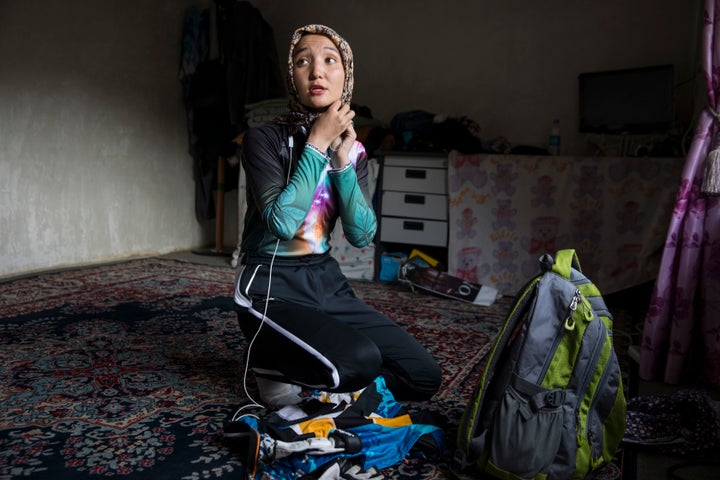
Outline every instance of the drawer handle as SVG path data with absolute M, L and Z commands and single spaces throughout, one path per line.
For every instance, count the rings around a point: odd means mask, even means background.
M 425 204 L 425 196 L 423 195 L 412 195 L 409 194 L 405 195 L 405 203 L 408 204 L 421 204 L 421 205 Z
M 406 230 L 413 230 L 420 231 L 424 230 L 424 224 L 423 222 L 411 221 L 404 221 L 403 224 L 403 228 Z
M 407 178 L 418 179 L 425 179 L 426 177 L 426 170 L 406 169 L 405 173 L 405 177 Z

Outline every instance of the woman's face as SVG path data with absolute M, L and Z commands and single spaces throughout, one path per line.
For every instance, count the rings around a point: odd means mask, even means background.
M 303 36 L 294 48 L 293 55 L 293 80 L 300 103 L 309 109 L 315 111 L 323 111 L 342 96 L 344 84 L 344 69 L 341 55 L 334 43 L 326 36 L 315 34 L 309 34 Z

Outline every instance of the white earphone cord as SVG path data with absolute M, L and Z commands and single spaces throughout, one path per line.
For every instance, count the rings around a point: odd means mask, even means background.
M 259 407 L 257 408 L 264 408 L 249 394 L 247 386 L 247 376 L 249 369 L 250 356 L 253 345 L 261 330 L 265 322 L 270 297 L 272 277 L 274 262 L 279 246 L 280 238 L 278 238 L 275 245 L 269 268 L 268 279 L 268 283 L 264 308 L 260 324 L 248 345 L 243 375 L 243 385 L 244 393 L 251 403 L 240 407 L 233 416 L 232 421 L 236 421 L 243 416 L 247 415 L 255 417 L 254 415 L 248 414 L 238 416 L 239 413 L 248 408 Z M 292 135 L 288 136 L 289 161 L 286 181 L 286 187 L 289 183 L 294 143 Z

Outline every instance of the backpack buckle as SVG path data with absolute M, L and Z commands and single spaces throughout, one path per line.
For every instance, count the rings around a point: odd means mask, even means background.
M 556 408 L 562 405 L 564 398 L 564 392 L 561 390 L 554 390 L 547 393 L 545 397 L 545 405 Z

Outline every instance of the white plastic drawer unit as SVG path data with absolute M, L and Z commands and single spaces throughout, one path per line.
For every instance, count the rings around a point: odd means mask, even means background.
M 381 217 L 381 241 L 389 242 L 404 243 L 433 246 L 439 246 L 443 247 L 447 245 L 447 221 L 438 221 L 408 218 Z
M 385 158 L 383 169 L 383 179 L 382 186 L 383 190 L 440 194 L 447 194 L 447 157 L 434 157 L 390 156 Z
M 447 156 L 390 154 L 384 157 L 382 168 L 380 227 L 380 241 L 412 245 L 421 245 L 446 247 L 448 231 Z
M 447 219 L 448 213 L 448 195 L 429 194 L 409 192 L 387 191 L 382 192 L 382 211 L 383 215 L 394 216 L 400 216 L 441 220 Z

